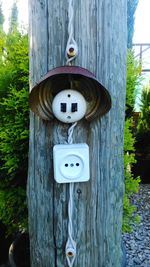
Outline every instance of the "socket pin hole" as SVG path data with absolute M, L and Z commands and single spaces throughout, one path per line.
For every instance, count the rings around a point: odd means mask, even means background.
M 70 93 L 69 95 L 68 93 L 68 97 L 71 97 Z
M 68 164 L 66 162 L 65 167 L 68 167 Z
M 69 165 L 72 167 L 74 167 L 74 164 L 72 163 Z
M 76 166 L 79 166 L 81 164 L 77 163 L 76 162 Z

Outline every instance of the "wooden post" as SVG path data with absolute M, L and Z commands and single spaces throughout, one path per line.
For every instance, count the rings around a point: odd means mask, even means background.
M 123 136 L 125 93 L 126 67 L 126 0 L 84 0 L 74 0 L 75 24 L 75 38 L 79 47 L 79 55 L 74 64 L 87 68 L 94 73 L 99 80 L 110 92 L 112 99 L 112 110 L 101 119 L 97 119 L 88 124 L 85 120 L 79 122 L 74 132 L 74 143 L 86 142 L 90 147 L 90 159 L 91 177 L 89 182 L 75 184 L 73 221 L 75 232 L 75 239 L 77 243 L 77 255 L 74 267 L 120 267 L 122 258 L 121 246 L 122 204 L 124 185 L 123 156 Z M 57 184 L 54 180 L 53 175 L 52 149 L 54 144 L 64 143 L 66 141 L 68 125 L 57 122 L 59 121 L 46 122 L 31 114 L 30 119 L 30 139 L 28 184 L 27 189 L 29 213 L 29 225 L 31 249 L 31 267 L 62 267 L 67 266 L 64 250 L 67 238 L 67 230 L 68 216 L 67 212 L 68 198 L 68 185 Z M 29 0 L 30 17 L 30 76 L 31 88 L 51 69 L 65 64 L 65 51 L 67 39 L 67 16 L 68 0 Z

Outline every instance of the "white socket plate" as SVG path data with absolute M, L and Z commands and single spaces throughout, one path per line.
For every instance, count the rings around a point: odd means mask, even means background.
M 89 149 L 88 145 L 84 143 L 79 143 L 81 144 L 59 144 L 54 146 L 53 149 L 53 153 L 54 173 L 54 179 L 59 183 L 84 182 L 88 181 L 90 177 L 89 162 Z
M 85 116 L 87 107 L 86 106 L 86 101 L 84 97 L 83 97 L 81 93 L 75 90 L 70 89 L 66 89 L 59 92 L 54 98 L 52 104 L 52 108 L 54 116 L 60 121 L 64 122 L 65 123 L 72 123 L 80 120 Z M 74 102 L 77 106 L 77 110 L 74 112 L 71 111 L 71 107 Z M 61 111 L 61 105 L 62 103 L 66 105 L 66 111 L 64 112 Z

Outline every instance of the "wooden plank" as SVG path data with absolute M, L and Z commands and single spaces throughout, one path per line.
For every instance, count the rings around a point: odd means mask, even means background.
M 122 254 L 121 249 L 122 200 L 124 187 L 123 179 L 123 131 L 125 96 L 126 52 L 126 0 L 117 1 L 107 0 L 89 0 L 83 1 L 75 0 L 74 4 L 75 16 L 75 37 L 79 47 L 79 54 L 75 64 L 84 67 L 95 73 L 100 82 L 109 90 L 112 97 L 112 110 L 103 118 L 88 123 L 84 120 L 78 123 L 74 133 L 74 143 L 86 142 L 90 147 L 90 158 L 91 178 L 89 182 L 75 185 L 73 222 L 75 231 L 75 239 L 77 243 L 77 257 L 74 266 L 91 267 L 120 267 Z M 67 212 L 68 194 L 68 185 L 59 185 L 54 182 L 53 175 L 52 149 L 54 144 L 64 143 L 67 138 L 68 125 L 63 124 L 56 121 L 45 122 L 35 117 L 31 114 L 29 165 L 28 192 L 29 220 L 29 225 L 31 244 L 31 267 L 61 267 L 66 266 L 64 251 L 67 238 L 67 230 L 68 216 Z M 65 64 L 65 48 L 67 40 L 67 15 L 68 1 L 54 0 L 30 0 L 30 33 L 31 47 L 30 59 L 31 85 L 35 84 L 48 69 Z

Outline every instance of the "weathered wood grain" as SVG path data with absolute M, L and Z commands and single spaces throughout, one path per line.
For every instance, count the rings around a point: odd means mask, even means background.
M 77 257 L 74 267 L 121 267 L 121 235 L 122 213 L 122 202 L 124 186 L 123 179 L 123 134 L 125 91 L 126 61 L 126 0 L 84 0 L 86 1 L 76 0 L 74 4 L 75 16 L 75 38 L 79 46 L 79 55 L 75 63 L 94 72 L 101 83 L 108 88 L 112 98 L 112 109 L 107 115 L 90 123 L 83 121 L 79 122 L 74 133 L 74 143 L 86 142 L 90 147 L 90 158 L 91 178 L 89 182 L 75 185 L 74 198 L 74 219 L 75 239 L 77 243 Z M 40 120 L 31 113 L 30 120 L 29 172 L 27 189 L 29 213 L 29 226 L 31 246 L 31 267 L 60 267 L 67 266 L 64 251 L 67 235 L 67 227 L 68 217 L 67 213 L 68 193 L 68 185 L 59 185 L 54 182 L 53 175 L 52 149 L 54 144 L 66 142 L 68 125 L 60 123 L 55 120 L 51 123 Z M 30 79 L 31 87 L 36 84 L 39 80 L 49 69 L 65 64 L 65 48 L 67 40 L 67 14 L 68 0 L 29 0 L 30 20 Z

